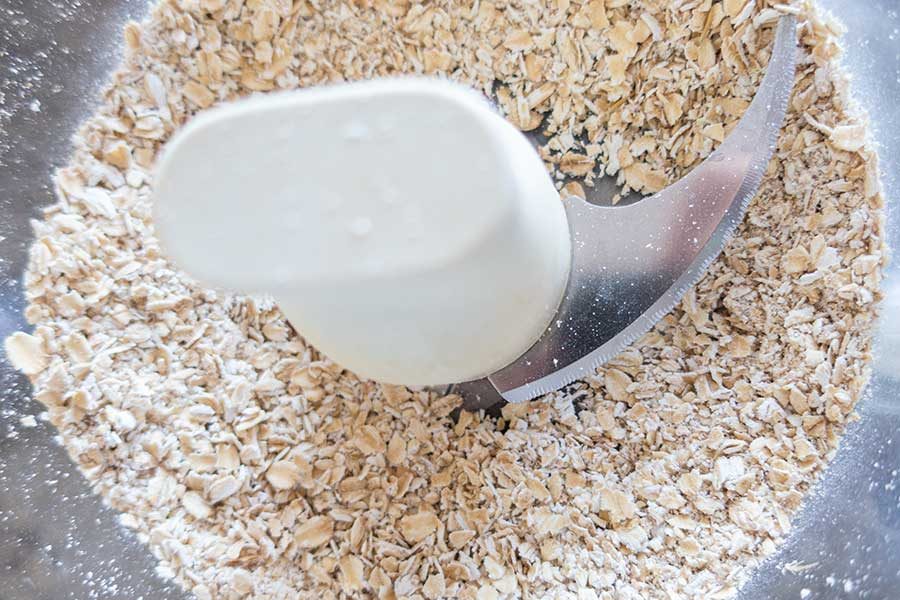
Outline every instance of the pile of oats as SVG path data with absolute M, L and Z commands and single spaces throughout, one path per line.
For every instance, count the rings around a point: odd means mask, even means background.
M 423 3 L 398 0 L 166 0 L 145 23 L 126 27 L 127 56 L 96 114 L 83 124 L 70 165 L 57 174 L 58 201 L 38 224 L 26 280 L 33 335 L 18 332 L 7 341 L 8 355 L 31 379 L 74 462 L 160 559 L 160 570 L 203 600 L 357 596 L 388 598 L 731 598 L 754 566 L 777 548 L 807 490 L 833 454 L 867 379 L 872 325 L 883 261 L 882 199 L 864 123 L 848 109 L 834 25 L 822 20 L 808 1 L 783 6 L 766 0 L 551 0 L 445 0 Z M 660 189 L 699 162 L 727 135 L 752 97 L 767 62 L 776 19 L 785 11 L 799 14 L 802 49 L 790 111 L 764 183 L 734 241 L 686 299 L 652 331 L 589 379 L 529 404 L 506 407 L 499 419 L 463 412 L 457 423 L 450 416 L 459 398 L 365 382 L 326 359 L 294 334 L 276 307 L 263 300 L 202 289 L 164 260 L 152 230 L 149 199 L 153 164 L 168 137 L 199 110 L 252 93 L 406 73 L 442 74 L 489 92 L 520 129 L 546 131 L 544 157 L 557 176 L 578 176 L 588 187 L 601 169 L 642 193 Z

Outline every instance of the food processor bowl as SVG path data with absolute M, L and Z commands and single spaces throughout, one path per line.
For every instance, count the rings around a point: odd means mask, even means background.
M 25 327 L 22 274 L 32 236 L 29 220 L 40 216 L 39 209 L 53 202 L 51 172 L 64 163 L 71 149 L 68 139 L 95 104 L 109 72 L 120 59 L 121 28 L 128 19 L 140 19 L 148 9 L 147 0 L 0 0 L 0 204 L 4 216 L 0 225 L 0 338 Z M 188 598 L 177 586 L 156 574 L 156 561 L 136 535 L 119 525 L 116 512 L 104 507 L 57 441 L 55 428 L 38 418 L 34 427 L 23 425 L 22 417 L 39 416 L 43 408 L 31 398 L 30 383 L 3 359 L 0 369 L 0 600 L 19 600 Z M 900 307 L 899 263 L 889 266 L 871 383 L 858 409 L 862 419 L 849 426 L 837 456 L 808 497 L 785 544 L 757 570 L 738 596 L 743 599 L 794 598 L 862 598 L 890 600 L 900 597 L 900 435 Z M 900 7 L 895 0 L 819 0 L 847 25 L 845 66 L 853 75 L 853 95 L 870 114 L 880 152 L 889 216 L 889 242 L 900 240 L 900 220 L 892 203 L 900 194 L 900 119 Z

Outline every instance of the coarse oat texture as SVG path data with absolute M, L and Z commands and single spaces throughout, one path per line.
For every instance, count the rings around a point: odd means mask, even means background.
M 848 108 L 834 27 L 808 2 L 780 5 L 765 1 L 488 0 L 411 3 L 406 0 L 166 0 L 145 21 L 125 28 L 127 55 L 96 114 L 81 127 L 71 164 L 57 173 L 58 201 L 37 224 L 26 281 L 33 334 L 17 333 L 6 341 L 7 356 L 29 376 L 72 458 L 95 487 L 160 559 L 160 570 L 203 600 L 360 596 L 387 598 L 731 598 L 754 566 L 776 549 L 809 487 L 830 459 L 866 382 L 883 256 L 882 198 L 864 122 Z M 738 233 L 694 290 L 648 334 L 588 379 L 531 403 L 506 407 L 499 419 L 463 412 L 457 423 L 449 415 L 460 399 L 360 380 L 303 343 L 269 301 L 203 289 L 164 260 L 153 233 L 149 202 L 152 167 L 167 138 L 197 111 L 250 93 L 405 73 L 440 73 L 492 93 L 507 116 L 523 129 L 543 128 L 548 138 L 543 155 L 554 174 L 574 175 L 590 186 L 598 165 L 631 189 L 652 192 L 681 176 L 723 140 L 751 99 L 765 67 L 776 20 L 784 11 L 799 14 L 801 51 L 789 113 L 762 187 Z

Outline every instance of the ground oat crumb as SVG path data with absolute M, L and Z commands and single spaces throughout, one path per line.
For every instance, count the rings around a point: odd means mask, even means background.
M 511 597 L 601 599 L 731 598 L 751 571 L 787 535 L 791 515 L 834 451 L 868 377 L 870 338 L 883 262 L 882 198 L 864 121 L 848 108 L 834 25 L 822 19 L 810 2 L 607 0 L 488 0 L 415 3 L 408 0 L 166 0 L 145 21 L 125 28 L 126 58 L 97 112 L 81 128 L 72 162 L 56 175 L 58 200 L 38 223 L 26 279 L 32 334 L 16 333 L 6 343 L 7 355 L 34 381 L 36 394 L 84 475 L 160 559 L 160 570 L 203 600 L 358 597 L 494 599 Z M 203 289 L 166 262 L 152 233 L 149 199 L 153 165 L 165 141 L 198 110 L 252 93 L 407 73 L 441 74 L 484 90 L 516 126 L 545 133 L 544 158 L 568 194 L 583 195 L 603 170 L 630 189 L 652 193 L 681 176 L 721 142 L 747 107 L 765 68 L 776 21 L 785 11 L 800 15 L 801 50 L 789 114 L 761 189 L 736 237 L 694 290 L 648 334 L 588 379 L 530 404 L 506 407 L 498 420 L 464 412 L 457 423 L 449 417 L 460 399 L 360 380 L 303 343 L 269 301 Z

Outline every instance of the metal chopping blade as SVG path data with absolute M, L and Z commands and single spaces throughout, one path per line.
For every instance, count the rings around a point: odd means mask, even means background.
M 733 234 L 759 186 L 775 147 L 794 80 L 796 29 L 794 16 L 783 16 L 779 22 L 768 67 L 754 99 L 735 128 L 714 153 L 682 179 L 662 191 L 635 204 L 618 207 L 594 205 L 574 196 L 565 200 L 573 246 L 572 268 L 566 292 L 554 321 L 541 338 L 516 361 L 485 379 L 453 386 L 451 390 L 464 396 L 467 408 L 485 408 L 499 401 L 521 402 L 546 394 L 586 376 L 645 333 L 678 303 L 689 288 L 696 283 Z

